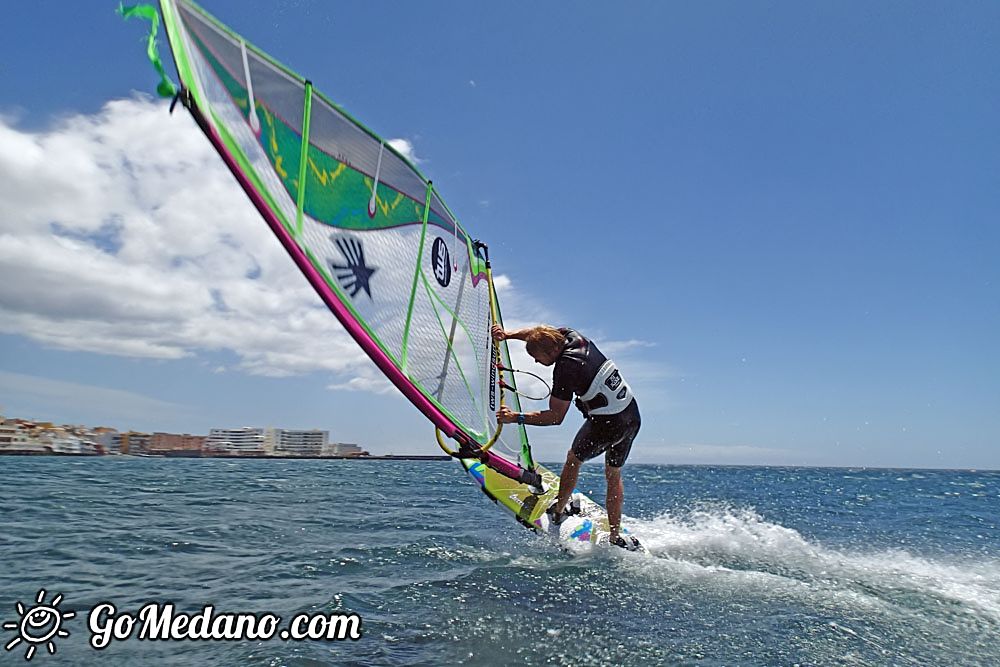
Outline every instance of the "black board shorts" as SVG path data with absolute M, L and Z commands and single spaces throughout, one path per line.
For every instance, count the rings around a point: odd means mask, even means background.
M 606 465 L 618 468 L 622 467 L 630 452 L 632 443 L 640 428 L 641 420 L 637 404 L 634 399 L 621 413 L 604 417 L 596 415 L 585 420 L 575 437 L 572 446 L 572 451 L 579 460 L 586 461 L 606 451 Z

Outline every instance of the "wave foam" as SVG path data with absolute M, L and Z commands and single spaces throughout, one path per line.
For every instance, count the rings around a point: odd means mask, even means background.
M 766 520 L 753 510 L 704 505 L 679 515 L 665 514 L 650 520 L 631 520 L 629 525 L 655 558 L 642 561 L 635 559 L 621 560 L 659 581 L 695 578 L 709 590 L 732 593 L 732 587 L 768 590 L 774 595 L 802 597 L 863 607 L 890 607 L 900 611 L 914 611 L 933 607 L 961 615 L 973 615 L 990 624 L 1000 624 L 1000 561 L 944 562 L 916 556 L 900 549 L 863 552 L 836 549 L 808 540 L 797 531 Z

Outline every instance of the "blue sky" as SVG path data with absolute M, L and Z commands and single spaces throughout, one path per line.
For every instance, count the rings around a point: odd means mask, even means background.
M 260 2 L 205 1 L 209 11 L 292 68 L 384 137 L 403 140 L 466 227 L 490 242 L 507 320 L 574 326 L 613 354 L 639 397 L 645 423 L 631 460 L 648 462 L 1000 468 L 1000 139 L 999 4 L 987 2 L 419 3 Z M 357 357 L 184 113 L 170 114 L 151 95 L 157 80 L 144 57 L 143 24 L 122 22 L 109 1 L 11 4 L 8 36 L 0 46 L 0 405 L 6 415 L 191 433 L 242 425 L 329 428 L 332 439 L 362 443 L 375 452 L 436 453 L 432 429 L 408 403 L 380 385 L 370 363 Z M 543 459 L 560 460 L 580 421 L 574 413 L 561 428 L 531 429 Z M 223 294 L 236 312 L 227 320 L 212 314 L 212 294 Z M 165 248 L 178 248 L 173 262 L 158 262 Z

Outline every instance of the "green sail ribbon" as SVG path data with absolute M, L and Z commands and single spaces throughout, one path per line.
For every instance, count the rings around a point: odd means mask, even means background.
M 151 63 L 160 76 L 160 81 L 157 87 L 157 92 L 162 98 L 173 98 L 178 92 L 176 85 L 170 80 L 165 71 L 158 52 L 156 38 L 159 26 L 159 14 L 156 8 L 150 5 L 143 5 L 125 6 L 120 4 L 117 11 L 125 20 L 136 17 L 148 20 L 151 24 L 147 40 L 147 55 Z

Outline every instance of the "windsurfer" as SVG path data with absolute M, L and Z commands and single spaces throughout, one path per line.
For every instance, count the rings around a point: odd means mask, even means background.
M 571 329 L 542 325 L 509 331 L 496 324 L 491 333 L 496 340 L 513 339 L 525 341 L 527 353 L 542 365 L 553 366 L 552 391 L 547 410 L 516 413 L 506 406 L 501 407 L 497 415 L 498 422 L 543 426 L 561 424 L 575 395 L 577 407 L 586 419 L 574 439 L 561 473 L 559 492 L 556 500 L 548 511 L 554 522 L 560 523 L 566 516 L 579 511 L 570 501 L 583 462 L 604 452 L 607 487 L 607 509 L 611 543 L 627 548 L 631 546 L 619 535 L 623 500 L 623 487 L 621 472 L 641 423 L 637 402 L 613 361 L 606 358 L 593 342 Z

